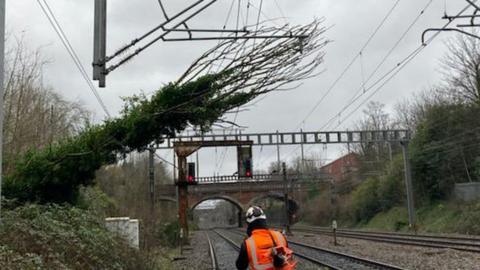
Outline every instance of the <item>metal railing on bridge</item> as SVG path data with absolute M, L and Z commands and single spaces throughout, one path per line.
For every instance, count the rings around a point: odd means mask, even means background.
M 210 184 L 221 183 L 240 182 L 275 181 L 279 181 L 284 180 L 284 176 L 277 174 L 255 174 L 250 177 L 240 177 L 237 175 L 212 176 L 206 177 L 197 177 L 193 180 L 198 184 Z M 317 173 L 313 174 L 287 174 L 286 178 L 290 181 L 305 180 L 321 180 L 326 181 L 331 179 L 330 175 L 323 173 Z
M 196 185 L 191 185 L 188 192 L 199 193 L 203 193 L 212 191 L 219 192 L 230 192 L 234 190 L 242 192 L 243 191 L 250 191 L 254 189 L 257 191 L 282 191 L 287 183 L 288 190 L 289 189 L 299 190 L 308 186 L 308 184 L 314 182 L 319 184 L 330 183 L 334 180 L 328 174 L 322 173 L 315 173 L 313 174 L 287 174 L 287 182 L 285 182 L 283 175 L 275 174 L 254 174 L 252 178 L 240 177 L 236 175 L 201 177 L 194 178 Z M 163 185 L 157 190 L 158 195 L 166 196 L 175 194 L 176 187 L 173 185 Z
M 240 177 L 237 175 L 231 175 L 215 176 L 201 177 L 197 177 L 193 180 L 198 183 L 201 184 L 207 184 L 218 183 L 227 182 L 248 181 L 263 181 L 280 180 L 282 176 L 271 174 L 256 174 L 251 177 Z

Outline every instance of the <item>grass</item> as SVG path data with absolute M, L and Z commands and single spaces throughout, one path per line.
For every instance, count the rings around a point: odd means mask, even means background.
M 480 220 L 480 201 L 467 203 L 454 201 L 448 202 L 436 202 L 426 206 L 418 208 L 416 212 L 417 221 L 417 225 L 419 232 L 441 233 L 480 234 L 480 225 L 478 221 Z M 367 222 L 361 224 L 357 224 L 357 228 L 376 230 L 399 231 L 408 231 L 408 214 L 405 207 L 394 207 L 387 211 L 379 213 Z
M 408 214 L 405 208 L 399 207 L 394 207 L 386 212 L 382 212 L 376 215 L 366 223 L 360 224 L 357 227 L 368 229 L 384 230 L 389 231 L 399 231 L 406 230 L 408 227 Z

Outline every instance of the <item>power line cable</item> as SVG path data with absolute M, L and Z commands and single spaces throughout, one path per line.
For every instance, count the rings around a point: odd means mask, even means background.
M 238 2 L 237 12 L 236 25 L 236 30 L 238 30 L 240 17 L 241 1 L 242 0 L 237 0 Z
M 282 18 L 272 18 L 265 14 L 261 9 L 262 8 L 257 7 L 253 4 L 251 2 L 250 6 L 258 11 L 265 19 L 265 21 L 271 22 L 277 26 L 282 27 L 284 26 L 276 22 L 278 20 Z M 263 4 L 263 1 L 261 1 L 261 4 Z
M 75 65 L 79 71 L 102 108 L 107 116 L 111 119 L 111 114 L 110 114 L 101 97 L 93 84 L 90 80 L 88 75 L 77 54 L 73 48 L 61 26 L 55 16 L 53 12 L 46 1 L 47 0 L 43 0 L 43 6 L 41 0 L 37 0 L 37 2 L 41 8 L 44 14 L 47 18 L 57 35 L 69 54 L 73 61 Z
M 396 65 L 396 67 L 385 74 L 381 79 L 385 78 L 385 75 L 390 74 L 392 71 L 397 70 L 388 78 L 371 94 L 352 111 L 342 120 L 339 120 L 338 125 L 334 128 L 337 128 L 351 116 L 364 104 L 372 97 L 381 90 L 382 90 L 385 85 L 394 77 L 411 61 L 429 44 L 441 33 L 437 31 L 437 33 L 427 40 L 427 42 L 419 47 L 409 55 Z M 321 129 L 325 128 L 332 123 L 335 118 L 340 115 L 350 106 L 364 94 L 362 94 L 356 98 L 346 106 L 336 115 L 329 120 L 326 125 L 324 125 Z M 457 16 L 461 15 L 464 12 L 468 9 L 468 6 L 461 10 Z M 443 27 L 444 28 L 448 27 L 451 22 L 452 21 L 448 21 Z M 429 1 L 427 8 L 430 3 Z
M 170 165 L 175 169 L 178 169 L 178 167 L 174 164 L 157 154 L 156 151 L 153 151 L 154 155 L 161 160 L 166 163 Z
M 394 78 L 408 63 L 412 60 L 422 51 L 424 47 L 422 46 L 417 49 L 411 54 L 402 62 L 396 65 L 399 68 L 395 68 L 393 73 L 378 87 L 363 101 L 352 111 L 345 117 L 340 121 L 336 127 L 338 127 L 352 115 L 372 97 L 381 90 L 382 90 L 384 86 Z M 363 94 L 356 98 L 341 110 L 338 114 L 339 115 L 343 114 L 350 106 L 363 96 Z M 366 90 L 368 91 L 370 88 Z M 321 127 L 324 128 L 325 126 Z
M 428 39 L 425 43 L 421 45 L 401 61 L 392 69 L 386 73 L 370 87 L 366 90 L 372 89 L 374 85 L 379 83 L 390 74 L 393 73 L 393 75 L 389 77 L 370 95 L 358 106 L 351 112 L 342 120 L 339 120 L 337 127 L 341 125 L 345 121 L 363 105 L 367 101 L 374 95 L 377 93 L 397 74 L 427 46 L 441 33 L 437 32 Z M 322 129 L 328 126 L 349 107 L 357 100 L 364 94 L 362 94 L 356 98 L 346 106 L 338 113 L 327 122 L 321 129 Z M 469 8 L 469 5 L 468 5 L 456 15 L 459 16 Z M 449 20 L 442 28 L 446 28 L 452 23 Z M 298 148 L 298 147 L 288 155 L 291 156 Z M 428 2 L 426 7 L 430 6 L 430 2 Z M 418 20 L 417 18 L 414 20 Z
M 413 27 L 418 21 L 432 3 L 433 1 L 434 0 L 429 0 L 426 5 L 414 19 L 396 42 L 385 55 L 368 77 L 365 81 L 364 84 L 368 83 L 370 81 L 380 68 L 382 66 L 403 40 Z M 363 90 L 365 93 L 365 86 L 363 85 L 359 89 L 352 97 L 352 99 Z
M 287 23 L 288 25 L 288 20 L 287 22 L 285 14 L 283 11 L 283 10 L 279 4 L 277 0 L 274 0 L 274 2 L 276 6 L 280 12 L 280 14 L 282 17 L 286 25 Z
M 387 83 L 401 70 L 423 50 L 429 44 L 441 33 L 437 32 L 429 39 L 425 43 L 421 45 L 409 55 L 396 65 L 394 69 L 399 69 L 390 77 L 378 88 L 370 95 L 358 106 L 345 118 L 340 122 L 344 122 L 348 118 L 356 111 L 367 101 L 382 89 L 385 84 Z M 362 94 L 356 98 L 341 110 L 337 115 L 341 114 L 350 106 L 364 94 Z M 467 6 L 459 12 L 458 16 L 467 10 L 469 6 Z M 452 23 L 449 20 L 442 28 L 448 27 Z M 394 70 L 392 69 L 387 74 Z M 427 6 L 430 5 L 430 1 Z M 417 18 L 414 20 L 418 20 L 418 16 Z M 386 76 L 384 75 L 382 78 Z
M 422 45 L 416 49 L 400 62 L 396 64 L 393 68 L 388 71 L 374 83 L 372 85 L 365 89 L 365 93 L 374 88 L 375 86 L 383 81 L 383 83 L 376 89 L 374 93 L 376 93 L 385 86 L 385 84 L 393 78 L 399 71 L 399 67 L 403 68 L 406 61 L 411 61 L 412 57 L 416 56 L 425 46 Z M 320 130 L 323 130 L 329 126 L 339 116 L 346 110 L 356 101 L 363 95 L 357 97 L 342 108 L 339 113 L 335 114 L 329 121 L 320 128 Z M 295 151 L 297 151 L 299 147 L 297 147 L 286 156 L 290 157 Z M 311 149 L 314 146 L 310 146 L 307 150 Z M 337 127 L 341 124 L 340 120 Z M 392 74 L 394 76 L 387 77 Z
M 222 154 L 220 163 L 215 165 L 215 170 L 219 172 L 223 168 L 224 160 L 225 162 L 226 155 L 229 149 L 225 148 Z M 233 131 L 235 121 L 236 122 L 240 109 L 240 107 L 238 107 L 235 113 L 234 117 L 233 122 L 230 128 L 229 134 L 230 136 Z M 247 15 L 245 24 L 244 28 L 249 22 L 248 20 L 249 16 L 249 12 L 251 3 L 250 0 L 248 0 L 247 5 L 247 12 L 246 10 Z M 255 32 L 257 32 L 258 28 L 260 14 L 263 2 L 263 0 L 262 0 L 260 4 L 260 8 L 258 13 Z M 242 46 L 244 48 L 240 49 L 243 50 L 242 54 L 246 53 L 245 52 L 245 48 L 246 44 L 245 42 Z M 255 45 L 255 40 L 253 40 L 253 44 Z M 225 59 L 226 58 L 222 59 L 222 64 Z
M 369 37 L 362 47 L 360 48 L 359 53 L 355 54 L 355 55 L 334 81 L 327 89 L 327 90 L 320 98 L 315 104 L 312 109 L 311 109 L 300 123 L 299 126 L 303 122 L 307 120 L 315 111 L 328 95 L 336 86 L 341 80 L 356 61 L 361 55 L 361 54 L 366 48 L 377 34 L 382 27 L 386 22 L 398 5 L 401 0 L 397 0 L 394 4 L 388 11 L 386 15 L 383 18 L 380 23 Z M 296 130 L 300 127 L 298 126 L 294 129 Z

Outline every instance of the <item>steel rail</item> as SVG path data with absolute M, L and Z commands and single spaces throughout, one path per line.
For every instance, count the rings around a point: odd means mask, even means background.
M 342 269 L 326 263 L 320 261 L 316 259 L 306 255 L 299 253 L 294 253 L 294 255 L 301 258 L 311 262 L 317 265 L 323 266 L 333 270 L 342 270 Z M 232 240 L 226 236 L 222 234 L 216 230 L 213 230 L 214 232 L 227 242 L 233 247 L 237 249 L 238 250 L 240 250 L 240 246 L 237 244 Z M 240 234 L 240 232 L 235 232 L 238 234 Z
M 346 259 L 355 263 L 359 263 L 367 266 L 371 266 L 375 268 L 385 269 L 398 270 L 403 270 L 403 268 L 373 260 L 360 257 L 344 253 L 323 248 L 321 248 L 304 243 L 288 240 L 289 245 L 295 245 L 303 247 L 314 250 L 318 252 L 326 253 L 339 257 Z
M 346 259 L 354 263 L 359 263 L 367 266 L 371 266 L 377 269 L 399 270 L 403 270 L 403 268 L 388 264 L 369 259 L 359 257 L 352 255 L 323 248 L 316 247 L 311 245 L 290 240 L 287 241 L 289 245 L 295 245 L 310 249 L 320 253 L 332 255 L 341 258 Z M 304 254 L 294 250 L 294 255 L 307 260 L 316 264 L 333 269 L 337 270 L 347 269 L 341 267 L 326 263 L 312 257 Z M 229 230 L 237 234 L 242 234 L 242 232 L 238 230 Z
M 205 232 L 207 239 L 207 240 L 209 247 L 209 253 L 211 260 L 211 269 L 214 270 L 219 270 L 218 263 L 216 256 L 215 250 L 213 246 L 212 242 L 208 234 L 208 232 Z
M 338 229 L 336 233 L 355 233 L 373 235 L 389 236 L 401 238 L 405 239 L 409 237 L 413 238 L 426 239 L 438 239 L 439 242 L 443 242 L 440 240 L 451 241 L 462 241 L 477 242 L 475 243 L 466 243 L 466 245 L 473 244 L 473 246 L 480 246 L 480 237 L 455 236 L 434 235 L 424 234 L 417 234 L 397 232 L 373 231 L 366 231 L 350 229 Z M 299 229 L 303 228 L 316 230 L 320 230 L 328 232 L 331 232 L 331 229 L 326 227 L 320 227 L 298 226 Z
M 239 245 L 234 241 L 226 236 L 222 234 L 216 230 L 213 230 L 213 232 L 214 232 L 228 243 L 237 250 L 240 250 L 240 245 Z
M 448 237 L 423 235 L 419 236 L 402 234 L 394 235 L 396 234 L 389 235 L 389 233 L 380 233 L 376 234 L 372 232 L 358 232 L 360 231 L 351 232 L 343 230 L 336 230 L 336 236 L 340 237 L 364 240 L 394 244 L 417 246 L 433 248 L 446 248 L 468 252 L 480 253 L 480 243 L 457 242 L 460 240 L 454 238 L 449 241 Z M 330 235 L 334 234 L 330 230 L 318 228 L 293 228 L 293 230 Z M 479 241 L 479 239 L 470 238 L 466 241 Z M 437 240 L 433 238 L 443 239 L 441 240 Z

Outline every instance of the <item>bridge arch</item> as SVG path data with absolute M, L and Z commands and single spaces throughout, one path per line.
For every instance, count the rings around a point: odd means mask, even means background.
M 244 205 L 234 198 L 229 196 L 223 195 L 210 195 L 212 196 L 207 196 L 203 197 L 197 201 L 192 203 L 192 205 L 190 208 L 190 212 L 193 213 L 193 212 L 197 206 L 203 202 L 210 200 L 223 200 L 232 203 L 238 210 L 238 227 L 242 227 L 242 220 L 245 212 Z
M 243 213 L 245 210 L 243 205 L 237 200 L 232 197 L 224 195 L 213 195 L 209 196 L 203 197 L 194 203 L 193 204 L 190 208 L 191 212 L 192 211 L 201 203 L 210 200 L 224 200 L 229 202 L 233 204 Z
M 258 203 L 258 201 L 266 199 L 271 198 L 281 201 L 285 200 L 284 199 L 284 195 L 283 193 L 275 192 L 271 192 L 263 194 L 262 194 L 251 199 L 248 204 L 247 207 L 254 205 Z M 298 217 L 300 205 L 295 199 L 289 198 L 289 211 L 288 209 L 290 222 L 292 224 L 298 221 Z
M 284 199 L 284 194 L 276 192 L 271 192 L 263 194 L 262 194 L 251 199 L 247 207 L 254 205 L 255 205 L 255 203 L 261 200 L 269 198 L 277 199 L 283 201 Z M 299 205 L 297 201 L 291 198 L 289 198 L 289 204 L 296 209 L 300 208 L 299 207 Z

